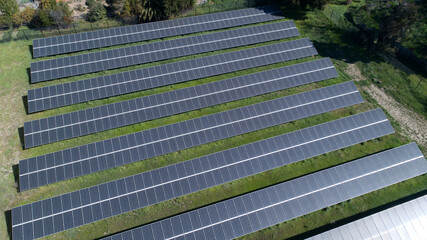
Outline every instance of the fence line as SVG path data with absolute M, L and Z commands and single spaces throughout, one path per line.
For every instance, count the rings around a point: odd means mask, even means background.
M 72 23 L 67 25 L 38 28 L 31 28 L 18 30 L 14 29 L 6 31 L 0 31 L 0 43 L 8 42 L 16 40 L 30 40 L 40 38 L 63 35 L 97 30 L 115 27 L 138 24 L 138 17 L 136 16 L 127 19 L 110 17 L 93 23 L 89 22 Z M 184 11 L 179 15 L 174 18 L 193 16 L 212 13 L 245 8 L 252 7 L 255 5 L 255 0 L 239 0 L 239 2 L 230 3 L 214 4 L 205 3 L 194 7 Z

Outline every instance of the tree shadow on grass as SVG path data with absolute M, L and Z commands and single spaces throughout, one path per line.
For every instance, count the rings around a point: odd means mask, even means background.
M 25 145 L 24 140 L 25 142 L 24 133 L 24 129 L 25 128 L 21 127 L 19 128 L 18 129 L 18 134 L 20 141 L 22 149 L 23 150 L 25 150 Z
M 298 10 L 282 9 L 283 16 L 286 18 L 288 18 L 294 20 L 305 20 L 307 18 L 306 15 L 307 12 L 305 11 Z
M 33 49 L 33 45 L 28 45 L 29 51 L 31 55 L 31 56 L 34 60 Z
M 11 210 L 8 210 L 4 212 L 6 224 L 8 236 L 9 236 L 9 240 L 12 240 L 12 223 Z
M 22 96 L 23 106 L 27 116 L 29 114 L 28 105 L 28 97 L 29 96 L 26 95 Z
M 19 186 L 19 164 L 15 164 L 13 165 L 12 166 L 12 170 L 14 178 L 16 185 Z M 19 192 L 19 187 L 18 187 L 17 188 L 17 192 Z
M 324 57 L 328 57 L 346 62 L 347 63 L 354 63 L 359 61 L 364 63 L 368 63 L 374 61 L 378 61 L 379 58 L 370 57 L 365 54 L 363 54 L 363 50 L 357 49 L 356 47 L 352 48 L 351 46 L 343 46 L 330 42 L 319 41 L 313 40 L 313 43 L 319 54 Z
M 32 84 L 31 79 L 31 69 L 29 68 L 27 68 L 27 72 L 29 84 L 31 85 Z

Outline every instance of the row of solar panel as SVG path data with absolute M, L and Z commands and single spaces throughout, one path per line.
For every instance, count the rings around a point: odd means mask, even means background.
M 233 239 L 321 209 L 392 185 L 423 174 L 427 173 L 427 163 L 416 144 L 409 144 L 334 167 L 291 180 L 286 182 L 214 204 L 130 230 L 105 238 L 112 240 L 169 239 Z
M 182 164 L 176 169 L 188 169 L 179 171 L 180 178 L 184 176 L 183 173 L 186 172 L 193 174 L 194 172 L 190 166 L 200 166 L 199 161 L 204 161 L 215 162 L 215 156 L 225 156 L 227 159 L 227 164 L 231 164 L 234 160 L 237 164 L 241 159 L 238 153 L 243 152 L 250 157 L 254 157 L 254 155 L 259 154 L 265 155 L 268 152 L 260 152 L 256 149 L 261 145 L 265 148 L 269 147 L 271 152 L 275 152 L 278 149 L 286 149 L 292 146 L 300 145 L 305 142 L 310 143 L 330 136 L 328 141 L 332 145 L 325 145 L 325 148 L 321 148 L 314 147 L 309 150 L 301 151 L 307 154 L 315 153 L 315 155 L 321 154 L 327 150 L 324 149 L 336 149 L 336 144 L 344 144 L 346 146 L 371 139 L 393 132 L 393 130 L 381 110 L 377 109 L 372 111 L 367 112 L 325 124 L 288 134 L 284 137 L 278 137 L 241 147 L 215 154 L 195 160 L 199 163 L 188 162 L 188 168 Z M 164 177 L 168 176 L 167 172 L 171 173 L 175 168 L 166 167 L 162 169 L 152 171 L 152 175 L 145 173 L 143 178 L 145 187 L 150 187 L 149 183 L 151 178 L 158 179 L 162 176 Z M 360 135 L 354 138 L 354 134 L 349 133 L 350 130 L 357 128 Z M 274 141 L 282 140 L 284 147 L 279 147 L 278 143 Z M 203 171 L 207 171 L 210 166 L 203 164 Z M 343 139 L 336 143 L 332 138 Z M 293 152 L 291 161 L 296 161 L 295 156 Z M 168 183 L 171 179 L 163 180 Z M 376 127 L 370 126 L 376 123 Z M 213 169 L 219 166 L 213 165 Z M 157 180 L 154 184 L 160 184 Z M 370 131 L 371 127 L 375 130 Z M 367 129 L 360 129 L 363 127 Z M 342 137 L 337 137 L 339 135 Z
M 99 132 L 141 122 L 194 110 L 228 102 L 286 89 L 339 76 L 329 58 L 313 61 L 266 71 L 196 86 L 125 101 L 46 118 L 24 123 L 24 130 L 25 148 L 28 148 Z
M 15 229 L 21 230 L 27 226 L 27 231 L 29 231 L 30 224 L 31 225 L 31 227 L 30 231 L 32 230 L 34 231 L 30 233 L 32 234 L 45 234 L 41 236 L 43 236 L 47 235 L 44 233 L 51 234 L 53 230 L 57 229 L 57 227 L 61 228 L 61 224 L 63 228 L 65 221 L 64 223 L 65 218 L 52 217 L 50 218 L 44 218 L 45 216 L 42 218 L 47 220 L 43 222 L 42 220 L 38 221 L 33 220 L 32 222 L 37 222 L 38 226 L 34 226 L 37 230 L 31 228 L 33 227 L 30 223 L 25 225 L 21 223 L 19 227 L 18 225 Z M 95 208 L 91 207 L 87 208 L 82 208 L 84 207 L 80 206 L 79 205 L 77 212 L 73 211 L 72 214 L 67 216 L 67 218 L 71 216 L 71 220 L 75 222 L 79 225 L 79 223 L 85 224 L 89 222 L 95 221 L 93 218 L 96 214 L 91 211 Z M 173 194 L 173 192 L 166 192 L 166 191 L 162 193 L 161 191 L 163 191 L 163 186 L 160 188 L 155 188 L 151 192 L 155 194 L 154 195 L 150 195 L 149 192 L 145 192 L 145 196 L 153 196 L 155 197 L 150 199 L 156 201 L 160 198 L 157 197 L 160 196 L 166 197 L 166 194 Z M 213 184 L 214 184 L 215 180 L 212 179 L 211 185 L 206 181 L 200 181 L 206 185 L 203 185 L 197 184 L 193 186 L 187 182 L 187 185 L 183 185 L 182 185 L 180 189 L 186 189 L 185 186 L 187 186 L 191 192 L 190 188 L 196 190 L 196 191 L 204 188 L 209 187 Z M 126 212 L 126 206 L 129 206 L 129 209 L 127 211 L 129 211 L 131 207 L 131 203 L 127 197 L 126 199 L 117 197 L 116 199 L 118 204 L 116 210 L 120 210 L 125 209 L 124 213 L 125 212 Z M 363 135 L 361 132 L 359 138 L 353 138 L 353 140 L 355 139 L 360 140 L 360 137 L 371 136 L 375 135 L 375 133 L 378 133 L 373 129 L 364 129 Z M 89 199 L 92 195 L 84 195 L 86 194 L 84 193 L 89 194 L 89 191 L 83 193 L 84 190 L 80 190 L 79 200 L 85 199 Z M 293 154 L 298 154 L 298 153 L 303 155 L 310 156 L 310 155 L 303 152 L 301 147 L 299 150 L 294 150 Z M 235 173 L 236 177 L 238 175 L 243 176 L 243 173 L 245 171 L 246 171 L 244 167 L 242 172 L 239 172 L 237 168 L 234 168 L 236 175 Z M 340 142 L 336 140 L 331 140 L 334 138 L 328 140 L 335 144 L 335 147 L 340 144 L 344 143 L 344 142 Z M 114 215 L 121 213 L 123 212 L 121 212 L 114 214 L 114 209 L 111 208 L 115 202 L 110 202 L 110 212 Z M 49 205 L 44 205 L 42 206 L 41 203 L 40 204 L 40 209 L 43 207 L 43 210 L 39 212 L 43 212 L 43 215 L 46 211 L 45 210 L 46 206 L 49 209 Z M 299 140 L 303 140 L 304 136 L 305 135 L 298 136 L 296 135 L 292 137 L 294 137 Z M 219 179 L 227 179 L 225 174 L 220 174 L 221 178 Z M 329 147 L 333 146 L 333 144 L 326 142 L 325 141 L 324 146 L 325 144 Z M 136 204 L 140 207 L 143 207 L 139 201 L 137 203 L 133 202 Z M 127 185 L 125 181 L 121 182 L 125 184 L 123 189 L 126 189 Z M 232 168 L 226 168 L 227 170 L 228 175 L 229 173 Z M 98 216 L 102 216 L 104 213 L 102 210 Z M 320 152 L 319 149 L 316 149 L 317 153 L 321 154 L 321 150 Z M 388 123 L 387 127 L 389 127 L 389 131 L 392 130 Z M 382 130 L 383 132 L 387 132 L 388 131 L 383 128 Z M 298 157 L 294 159 L 294 161 L 298 161 Z M 149 176 L 154 180 L 155 179 L 153 176 Z M 189 192 L 182 191 L 186 193 L 181 193 L 181 195 Z M 100 208 L 96 208 L 96 210 L 101 210 L 101 207 Z M 162 175 L 158 175 L 158 177 L 163 176 L 164 176 L 163 173 Z M 77 199 L 75 195 L 72 199 Z M 60 207 L 59 205 L 56 205 L 56 208 L 57 208 Z M 50 206 L 51 207 L 55 208 L 55 206 L 51 205 Z M 31 212 L 32 217 L 34 213 L 35 212 Z M 293 156 L 294 157 L 296 155 L 287 155 L 289 156 Z M 183 169 L 188 171 L 190 171 L 185 168 Z M 350 136 L 346 136 L 349 138 L 350 140 Z M 100 207 L 102 205 L 100 203 L 99 205 Z M 345 142 L 347 145 L 348 143 L 349 142 Z M 71 198 L 70 200 L 70 205 L 71 203 Z M 342 141 L 342 138 L 339 139 Z M 240 171 L 242 168 L 239 168 Z M 117 185 L 115 186 L 119 186 L 121 185 Z M 177 196 L 173 196 L 171 197 L 175 197 Z M 149 201 L 149 199 L 145 200 Z M 71 213 L 71 209 L 69 212 Z M 250 172 L 250 169 L 246 169 L 249 170 Z M 322 144 L 319 145 L 322 146 Z M 138 198 L 135 199 L 138 200 Z M 53 201 L 52 204 L 54 204 Z M 299 139 L 297 138 L 300 137 Z M 60 230 L 61 231 L 64 229 Z
M 28 90 L 28 109 L 30 113 L 83 102 L 115 96 L 173 84 L 237 71 L 271 64 L 316 55 L 317 52 L 308 38 L 298 40 L 280 43 L 221 54 L 157 66 L 146 68 L 89 79 L 77 81 L 35 89 Z
M 38 82 L 101 71 L 163 60 L 219 50 L 281 39 L 298 36 L 300 34 L 292 21 L 281 22 L 268 24 L 213 33 L 190 37 L 150 43 L 136 46 L 121 48 L 86 54 L 31 63 L 31 82 Z
M 413 239 L 424 239 L 426 235 L 427 223 L 427 195 L 415 199 L 398 205 L 368 216 L 358 220 L 338 227 L 309 238 L 307 240 L 327 240 L 332 239 L 337 240 L 356 239 L 394 239 L 398 240 Z
M 329 111 L 364 102 L 353 81 L 332 86 L 243 107 L 177 123 L 147 130 L 111 139 L 20 161 L 19 170 L 20 187 L 21 191 L 59 181 L 107 169 L 176 151 L 250 132 Z
M 323 124 L 238 147 L 162 168 L 84 189 L 52 198 L 25 205 L 12 210 L 13 228 L 29 225 L 34 231 L 34 237 L 40 237 L 88 223 L 141 208 L 187 194 L 235 180 L 299 161 L 392 133 L 393 129 L 380 109 L 370 111 Z M 353 137 L 357 135 L 362 137 Z
M 92 49 L 116 45 L 174 36 L 182 35 L 204 31 L 227 28 L 244 25 L 281 19 L 282 17 L 273 14 L 280 12 L 279 8 L 269 7 L 254 8 L 225 12 L 217 13 L 186 18 L 163 21 L 123 27 L 100 30 L 75 34 L 38 39 L 33 40 L 33 55 L 35 58 L 40 57 L 66 53 Z

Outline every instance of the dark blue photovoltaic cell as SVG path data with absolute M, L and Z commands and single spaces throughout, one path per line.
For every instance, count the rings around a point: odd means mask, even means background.
M 47 81 L 53 79 L 85 74 L 95 72 L 158 61 L 185 56 L 248 45 L 298 36 L 299 32 L 292 21 L 280 22 L 213 33 L 184 38 L 175 39 L 122 48 L 108 50 L 86 54 L 54 59 L 31 63 L 31 82 L 37 82 Z
M 25 148 L 35 147 L 37 143 L 41 145 L 72 138 L 146 121 L 194 110 L 241 99 L 255 96 L 332 78 L 339 76 L 330 59 L 326 58 L 252 74 L 196 86 L 125 101 L 50 117 L 24 123 L 24 137 Z M 67 135 L 65 130 L 77 127 L 78 131 L 69 132 Z M 127 121 L 118 121 L 117 124 L 111 124 L 118 118 L 123 118 Z M 49 136 L 44 138 L 43 133 Z M 153 112 L 159 112 L 154 116 Z M 179 106 L 186 106 L 185 109 Z
M 157 156 L 250 132 L 326 112 L 364 102 L 353 81 L 339 84 L 273 100 L 243 107 L 152 129 L 77 147 L 20 161 L 19 165 L 20 187 L 21 191 L 103 170 Z M 52 172 L 52 177 L 45 176 Z M 91 168 L 92 164 L 98 167 Z M 48 167 L 48 162 L 52 162 Z
M 233 239 L 310 213 L 397 183 L 427 173 L 427 162 L 414 142 L 412 143 L 337 166 L 243 195 L 172 217 L 114 235 L 103 239 L 131 240 L 148 239 L 210 239 L 214 237 L 221 239 Z M 183 229 L 182 231 L 170 233 L 170 228 L 177 229 Z M 201 219 L 200 224 L 195 221 L 196 215 Z M 330 179 L 329 183 L 325 179 Z
M 116 212 L 120 214 L 211 187 L 286 165 L 352 145 L 395 132 L 380 108 L 348 117 L 256 142 L 169 166 L 95 186 L 72 193 L 70 195 L 77 195 L 76 199 L 89 199 L 64 210 L 60 208 L 49 210 L 51 216 L 61 219 L 65 218 L 66 214 L 76 208 L 91 209 L 92 215 L 97 216 L 94 221 L 106 218 L 103 208 L 96 206 L 107 205 L 113 205 L 115 200 L 125 198 L 129 199 L 129 207 Z M 41 220 L 46 225 L 42 217 L 34 213 L 44 200 L 12 209 L 14 229 L 23 224 L 34 223 Z M 105 193 L 109 192 L 110 186 L 114 186 L 122 191 L 117 195 L 111 196 Z M 24 220 L 18 216 L 21 215 L 37 216 Z M 156 199 L 150 200 L 151 192 L 156 192 Z M 70 193 L 55 198 L 65 200 Z M 304 136 L 304 140 L 298 140 L 299 136 Z M 71 222 L 85 222 L 82 220 L 74 220 Z M 336 141 L 336 145 L 328 144 Z M 50 201 L 55 202 L 53 197 Z M 183 173 L 180 169 L 186 170 Z M 367 132 L 371 134 L 363 134 Z
M 30 113 L 98 99 L 106 98 L 149 89 L 207 77 L 276 63 L 316 55 L 318 54 L 308 38 L 302 39 L 231 52 L 162 65 L 125 72 L 89 79 L 77 81 L 35 89 L 28 90 L 28 110 Z
M 33 40 L 33 58 L 74 52 L 135 42 L 181 35 L 218 29 L 222 29 L 227 28 L 251 24 L 275 20 L 284 18 L 276 14 L 280 14 L 280 9 L 273 6 L 267 6 L 265 7 L 251 8 L 240 10 L 216 13 L 192 17 L 134 25 L 123 27 L 107 29 L 68 35 L 51 37 Z

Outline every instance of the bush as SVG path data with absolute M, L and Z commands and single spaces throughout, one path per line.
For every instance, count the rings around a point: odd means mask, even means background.
M 95 2 L 97 3 L 91 6 L 93 7 L 89 7 L 90 9 L 87 15 L 87 20 L 91 22 L 94 22 L 102 19 L 105 18 L 107 13 L 105 8 L 104 5 L 98 2 Z

